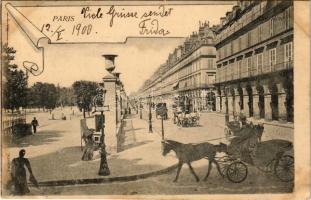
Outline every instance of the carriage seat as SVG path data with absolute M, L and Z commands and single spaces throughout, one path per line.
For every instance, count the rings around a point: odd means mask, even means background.
M 95 131 L 95 129 L 92 129 L 88 128 L 87 124 L 86 123 L 86 119 L 81 119 L 80 124 L 81 128 L 82 138 L 87 138 L 88 136 L 93 135 L 93 134 Z

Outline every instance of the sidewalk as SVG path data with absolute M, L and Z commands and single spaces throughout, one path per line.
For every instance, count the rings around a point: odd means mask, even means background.
M 139 115 L 132 115 L 131 117 L 126 119 L 125 136 L 124 147 L 124 151 L 107 156 L 108 163 L 111 175 L 103 177 L 98 175 L 100 160 L 100 156 L 98 151 L 94 152 L 94 159 L 90 161 L 81 161 L 82 152 L 80 146 L 69 146 L 50 153 L 31 158 L 30 159 L 34 173 L 38 181 L 40 186 L 51 186 L 75 184 L 93 183 L 119 181 L 127 181 L 134 180 L 164 173 L 177 167 L 177 159 L 172 156 L 163 157 L 161 150 L 161 137 L 156 132 L 152 133 L 148 133 L 148 125 L 146 121 L 139 119 Z
M 264 132 L 262 137 L 262 141 L 277 139 L 287 140 L 293 142 L 294 140 L 294 124 L 289 122 L 285 123 L 282 123 L 278 121 L 269 121 L 261 119 L 256 119 L 252 117 L 248 117 L 247 120 L 252 122 L 255 124 L 262 123 L 264 126 Z M 214 117 L 219 119 L 216 123 L 217 126 L 225 127 L 225 114 L 217 112 L 212 112 L 208 113 L 202 113 L 201 116 L 206 115 L 211 115 L 216 116 Z M 230 117 L 230 121 L 233 120 L 233 116 L 231 114 Z

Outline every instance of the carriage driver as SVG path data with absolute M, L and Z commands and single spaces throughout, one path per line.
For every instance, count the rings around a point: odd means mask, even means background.
M 247 119 L 245 115 L 244 114 L 243 110 L 242 109 L 239 115 L 239 120 L 241 124 L 241 127 L 245 126 L 247 123 Z

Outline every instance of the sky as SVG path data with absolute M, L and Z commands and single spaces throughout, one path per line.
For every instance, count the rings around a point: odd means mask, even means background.
M 169 53 L 173 51 L 176 47 L 184 42 L 184 38 L 188 36 L 194 31 L 198 31 L 199 21 L 210 21 L 210 25 L 218 24 L 220 17 L 224 16 L 226 12 L 232 8 L 232 5 L 206 5 L 200 6 L 174 7 L 174 15 L 167 21 L 163 21 L 165 28 L 169 28 L 172 33 L 170 36 L 177 36 L 172 38 L 165 37 L 159 38 L 144 38 L 140 37 L 128 38 L 126 43 L 91 43 L 76 44 L 72 43 L 56 44 L 49 44 L 44 47 L 44 57 L 45 65 L 44 72 L 39 76 L 29 76 L 30 85 L 38 81 L 52 83 L 67 87 L 72 85 L 73 81 L 80 80 L 101 81 L 102 77 L 107 73 L 104 67 L 105 63 L 102 54 L 117 54 L 115 71 L 120 72 L 123 83 L 128 94 L 137 91 L 144 81 L 149 78 L 152 74 L 161 64 L 165 63 Z M 42 65 L 42 52 L 35 47 L 12 19 L 10 18 L 8 40 L 9 46 L 12 46 L 17 50 L 15 62 L 21 68 L 23 61 L 30 61 Z M 39 28 L 45 22 L 38 16 L 47 10 L 37 8 L 32 13 L 31 7 L 19 9 L 33 24 Z M 116 21 L 122 29 L 120 34 L 120 28 L 115 27 L 112 31 L 125 39 L 128 33 L 126 26 L 136 26 L 136 23 L 129 24 L 125 21 Z M 94 37 L 98 40 L 104 41 L 105 37 Z M 53 9 L 49 12 L 53 17 Z M 99 25 L 95 25 L 93 29 L 98 28 Z M 131 36 L 136 33 L 132 31 Z

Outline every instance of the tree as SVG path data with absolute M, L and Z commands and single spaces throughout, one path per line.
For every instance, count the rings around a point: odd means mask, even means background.
M 11 61 L 14 60 L 16 51 L 13 47 L 8 47 L 6 43 L 3 47 L 2 62 L 3 69 L 4 75 L 4 83 L 3 94 L 4 96 L 3 101 L 4 105 L 3 103 L 5 109 L 9 109 L 13 112 L 15 109 L 19 109 L 21 107 L 25 107 L 27 104 L 27 90 L 28 78 L 26 74 L 21 70 L 19 70 L 17 65 L 16 64 L 12 64 Z
M 30 99 L 30 104 L 36 107 L 40 108 L 47 109 L 51 110 L 55 108 L 58 100 L 58 95 L 56 86 L 54 84 L 48 83 L 36 82 L 30 89 L 29 93 L 32 97 Z
M 46 89 L 44 93 L 43 93 L 45 96 L 46 97 L 43 105 L 44 105 L 45 108 L 50 110 L 55 108 L 56 106 L 56 105 L 59 95 L 57 91 L 57 89 L 54 84 L 50 84 L 46 83 L 44 89 Z
M 85 119 L 85 112 L 89 112 L 91 110 L 92 106 L 92 102 L 93 98 L 96 94 L 96 90 L 98 86 L 99 85 L 95 82 L 87 81 L 80 80 L 82 81 L 77 81 L 73 83 L 72 88 L 73 86 L 74 94 L 76 95 L 76 99 L 77 105 L 80 111 L 84 110 L 83 111 L 83 115 Z
M 62 106 L 73 106 L 75 103 L 75 97 L 74 93 L 73 88 L 61 87 L 58 88 L 59 93 L 57 105 Z

